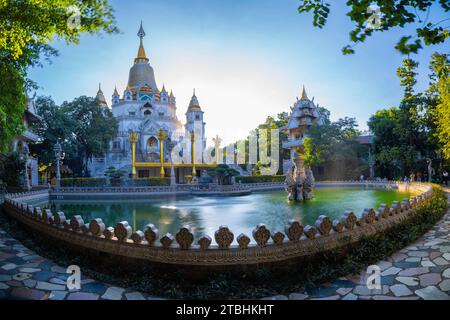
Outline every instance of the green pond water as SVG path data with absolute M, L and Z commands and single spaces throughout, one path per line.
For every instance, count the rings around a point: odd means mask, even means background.
M 48 202 L 36 202 L 30 204 L 53 208 L 64 212 L 68 218 L 74 215 L 81 215 L 86 223 L 95 218 L 101 218 L 107 226 L 114 226 L 118 222 L 127 220 L 134 230 L 144 230 L 145 225 L 152 222 L 160 231 L 160 235 L 169 232 L 175 235 L 182 225 L 190 225 L 197 239 L 204 233 L 212 237 L 220 225 L 227 225 L 237 237 L 240 233 L 244 233 L 251 237 L 252 231 L 257 224 L 263 223 L 272 231 L 283 231 L 286 224 L 290 219 L 300 220 L 303 225 L 314 224 L 319 215 L 324 214 L 333 219 L 340 218 L 345 210 L 352 210 L 356 215 L 360 215 L 364 208 L 371 207 L 378 208 L 382 202 L 391 205 L 393 201 L 412 196 L 408 193 L 392 190 L 368 188 L 368 189 L 346 187 L 344 188 L 316 188 L 314 200 L 304 203 L 288 203 L 286 191 L 275 191 L 256 193 L 247 196 L 231 197 L 190 197 L 184 196 L 154 197 L 144 200 L 140 199 L 100 200 L 52 200 Z

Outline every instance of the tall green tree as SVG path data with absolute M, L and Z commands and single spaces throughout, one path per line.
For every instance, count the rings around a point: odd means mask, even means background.
M 27 71 L 30 66 L 41 66 L 41 59 L 48 59 L 55 56 L 58 52 L 49 44 L 56 39 L 61 39 L 69 43 L 78 43 L 81 35 L 85 33 L 93 34 L 98 32 L 113 33 L 118 31 L 116 25 L 112 7 L 108 4 L 107 0 L 13 0 L 0 0 L 0 75 L 2 80 L 0 84 L 0 152 L 7 151 L 13 137 L 19 134 L 22 130 L 21 121 L 26 105 L 26 90 L 36 88 L 36 84 L 27 78 Z
M 38 125 L 35 131 L 40 138 L 40 142 L 32 147 L 33 152 L 39 155 L 40 161 L 47 165 L 52 163 L 54 158 L 53 151 L 54 145 L 59 138 L 63 149 L 66 154 L 66 160 L 64 160 L 72 169 L 76 175 L 83 176 L 88 176 L 87 166 L 88 160 L 95 156 L 103 156 L 109 147 L 109 143 L 117 134 L 118 128 L 118 124 L 111 111 L 107 108 L 99 106 L 94 98 L 82 96 L 70 102 L 65 102 L 60 106 L 56 105 L 50 97 L 40 97 L 36 99 L 36 107 L 43 119 Z
M 448 18 L 441 21 L 430 21 L 430 10 L 439 8 L 445 12 L 450 12 L 450 2 L 447 0 L 393 0 L 389 1 L 383 0 L 347 0 L 346 3 L 348 10 L 347 15 L 354 24 L 354 28 L 349 33 L 351 43 L 342 49 L 344 54 L 350 54 L 354 53 L 354 48 L 358 43 L 362 43 L 376 32 L 385 32 L 399 27 L 403 28 L 411 26 L 415 27 L 415 32 L 402 36 L 395 47 L 400 53 L 405 54 L 416 53 L 425 46 L 429 46 L 442 43 L 448 40 L 450 33 Z M 323 28 L 327 22 L 330 11 L 330 2 L 322 0 L 300 0 L 299 13 L 305 13 L 312 12 L 313 16 L 313 26 Z M 378 7 L 379 11 L 370 9 L 374 4 Z
M 404 59 L 403 64 L 397 71 L 401 84 L 404 88 L 404 95 L 398 107 L 378 111 L 369 119 L 368 126 L 375 135 L 375 150 L 379 173 L 391 178 L 405 175 L 409 176 L 411 172 L 426 172 L 426 159 L 438 160 L 436 152 L 440 147 L 435 136 L 437 131 L 437 117 L 435 111 L 440 100 L 440 92 L 433 83 L 431 88 L 424 93 L 415 93 L 415 88 L 418 64 L 410 59 Z M 447 122 L 444 126 L 449 126 Z
M 76 122 L 76 126 L 73 133 L 78 150 L 78 155 L 83 161 L 82 173 L 84 176 L 88 175 L 87 166 L 88 160 L 95 156 L 103 156 L 108 149 L 109 143 L 117 134 L 118 128 L 118 124 L 109 108 L 99 106 L 94 98 L 82 96 L 68 103 L 66 102 L 62 104 L 61 108 L 64 109 L 68 116 Z
M 0 152 L 9 149 L 11 141 L 23 131 L 23 114 L 26 103 L 25 86 L 25 81 L 20 72 L 11 65 L 0 60 L 0 142 Z
M 449 78 L 450 70 L 450 66 L 449 55 L 435 53 L 432 57 L 430 65 L 430 68 L 432 72 L 430 76 L 431 80 L 430 88 L 428 92 L 431 101 L 434 102 L 434 107 L 429 112 L 431 120 L 435 127 L 436 128 L 432 131 L 433 135 L 438 141 L 440 145 L 443 157 L 450 162 L 450 76 Z
M 40 137 L 40 141 L 36 144 L 32 145 L 30 150 L 37 155 L 41 163 L 47 165 L 52 164 L 54 160 L 54 156 L 53 147 L 59 139 L 67 159 L 71 159 L 77 157 L 77 148 L 73 138 L 77 124 L 75 120 L 68 116 L 66 110 L 55 104 L 55 103 L 51 97 L 42 96 L 35 99 L 35 104 L 38 114 L 42 117 L 42 121 L 38 122 L 35 126 L 34 131 Z

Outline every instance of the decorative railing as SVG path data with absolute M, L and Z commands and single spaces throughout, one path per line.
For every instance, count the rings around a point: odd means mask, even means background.
M 287 148 L 294 147 L 302 145 L 302 140 L 303 139 L 299 138 L 294 140 L 284 141 L 282 142 L 282 146 L 283 148 Z
M 141 186 L 119 187 L 56 187 L 52 187 L 51 192 L 56 194 L 63 193 L 88 193 L 92 194 L 99 193 L 162 193 L 185 192 L 190 191 L 191 185 L 177 185 L 175 186 L 147 186 L 139 187 Z
M 212 237 L 205 234 L 196 240 L 189 226 L 184 226 L 174 235 L 168 233 L 161 235 L 155 225 L 149 223 L 144 230 L 133 231 L 128 221 L 119 222 L 114 227 L 108 226 L 99 217 L 86 223 L 79 214 L 68 219 L 63 212 L 52 212 L 48 209 L 28 205 L 22 201 L 30 193 L 7 194 L 4 205 L 7 213 L 24 224 L 36 231 L 59 241 L 90 250 L 100 251 L 116 256 L 161 263 L 188 265 L 218 266 L 250 264 L 281 261 L 302 257 L 339 247 L 357 241 L 363 237 L 388 229 L 414 214 L 416 208 L 432 195 L 432 187 L 428 184 L 414 183 L 407 186 L 421 193 L 419 195 L 400 201 L 394 201 L 391 205 L 381 204 L 378 209 L 365 208 L 359 217 L 350 211 L 344 212 L 341 219 L 332 219 L 323 215 L 318 218 L 314 225 L 303 226 L 299 221 L 289 221 L 284 230 L 270 230 L 263 224 L 257 224 L 251 235 L 241 234 L 237 236 L 225 225 L 219 227 Z M 251 243 L 250 237 L 254 238 L 255 244 Z

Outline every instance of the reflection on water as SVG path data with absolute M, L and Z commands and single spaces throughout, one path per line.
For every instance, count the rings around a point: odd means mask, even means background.
M 277 191 L 258 193 L 237 197 L 168 197 L 150 198 L 146 200 L 117 200 L 113 201 L 93 200 L 71 200 L 61 201 L 53 200 L 49 203 L 32 203 L 44 207 L 51 206 L 59 211 L 63 211 L 69 218 L 74 215 L 81 215 L 87 223 L 94 218 L 102 218 L 107 226 L 114 226 L 118 222 L 126 220 L 131 224 L 134 230 L 143 230 L 148 223 L 154 223 L 162 234 L 168 232 L 175 234 L 182 225 L 190 225 L 197 239 L 203 234 L 207 234 L 212 237 L 220 225 L 227 225 L 237 237 L 240 233 L 244 233 L 251 237 L 252 230 L 259 223 L 264 223 L 271 231 L 283 231 L 286 223 L 291 219 L 299 220 L 305 225 L 314 223 L 319 215 L 324 214 L 333 219 L 341 217 L 344 211 L 351 210 L 358 216 L 366 206 L 378 208 L 381 203 L 391 204 L 395 200 L 400 200 L 411 195 L 407 193 L 390 190 L 350 188 L 317 188 L 315 194 L 315 198 L 307 203 L 287 203 L 285 191 Z

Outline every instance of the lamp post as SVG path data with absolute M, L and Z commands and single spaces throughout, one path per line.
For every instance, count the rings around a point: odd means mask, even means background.
M 61 144 L 59 142 L 59 138 L 58 140 L 54 146 L 53 150 L 54 152 L 56 163 L 56 187 L 60 187 L 61 174 L 60 169 L 60 161 L 64 160 L 65 154 L 62 150 Z

